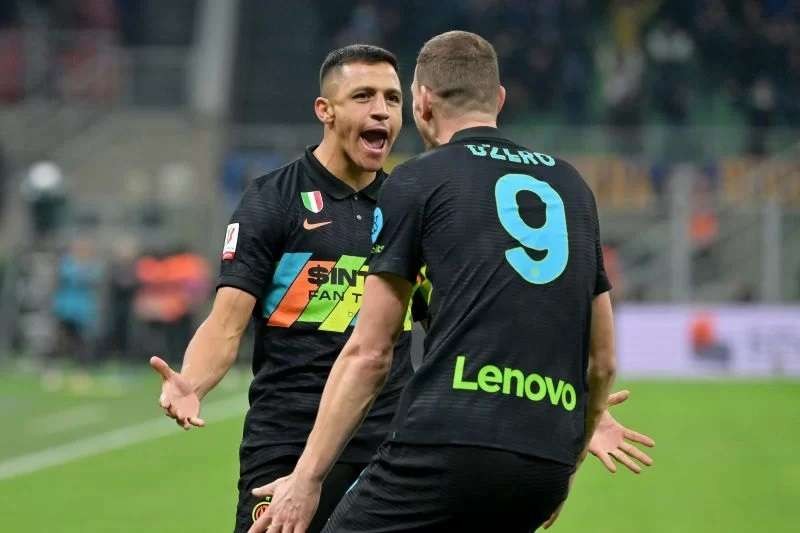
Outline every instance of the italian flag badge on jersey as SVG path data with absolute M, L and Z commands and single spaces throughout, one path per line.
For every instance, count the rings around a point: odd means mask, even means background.
M 319 213 L 323 208 L 323 200 L 320 191 L 312 191 L 308 192 L 302 192 L 300 193 L 302 201 L 306 209 L 314 213 Z

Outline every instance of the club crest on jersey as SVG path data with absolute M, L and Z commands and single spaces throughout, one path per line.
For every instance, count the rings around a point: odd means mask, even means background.
M 304 207 L 313 213 L 319 213 L 323 208 L 323 199 L 320 191 L 310 191 L 308 192 L 301 192 L 300 194 Z
M 232 223 L 227 226 L 225 241 L 222 256 L 222 260 L 231 260 L 234 258 L 238 241 L 239 223 Z
M 271 502 L 271 497 L 268 495 L 265 499 L 257 503 L 254 507 L 252 511 L 252 517 L 253 523 L 261 516 L 266 512 Z

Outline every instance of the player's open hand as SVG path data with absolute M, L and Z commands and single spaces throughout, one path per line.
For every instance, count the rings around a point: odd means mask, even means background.
M 649 466 L 653 464 L 652 458 L 631 443 L 638 443 L 651 448 L 656 444 L 653 439 L 648 436 L 629 429 L 619 423 L 610 413 L 607 409 L 602 415 L 589 444 L 588 450 L 600 460 L 610 472 L 616 473 L 616 466 L 614 459 L 621 463 L 634 473 L 640 473 L 642 469 L 641 465 Z M 630 391 L 624 390 L 610 395 L 608 399 L 608 406 L 619 405 L 630 397 Z
M 315 514 L 319 504 L 321 489 L 321 483 L 299 477 L 295 472 L 269 484 L 255 489 L 251 492 L 254 496 L 261 497 L 272 496 L 271 502 L 266 512 L 261 515 L 249 529 L 247 533 L 305 533 Z
M 180 374 L 171 369 L 165 361 L 154 355 L 150 360 L 150 365 L 162 378 L 162 390 L 159 400 L 160 406 L 164 409 L 166 416 L 175 419 L 177 424 L 187 430 L 193 426 L 202 427 L 206 423 L 199 417 L 200 401 L 191 384 Z

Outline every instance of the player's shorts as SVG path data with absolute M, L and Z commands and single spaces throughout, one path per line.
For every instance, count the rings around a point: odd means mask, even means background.
M 567 496 L 569 478 L 575 466 L 506 451 L 469 446 L 435 446 L 406 444 L 391 442 L 382 445 L 376 456 L 338 506 L 323 531 L 327 533 L 442 532 L 480 532 L 529 533 L 541 525 Z
M 251 489 L 268 484 L 276 479 L 290 474 L 294 468 L 298 457 L 283 457 L 251 469 L 241 475 L 238 483 L 239 497 L 236 516 L 235 533 L 246 533 L 257 517 L 267 510 L 268 502 L 263 498 L 257 498 L 251 494 Z M 307 531 L 311 533 L 319 533 L 347 490 L 351 487 L 367 464 L 356 464 L 336 463 L 323 484 L 319 507 L 315 516 Z

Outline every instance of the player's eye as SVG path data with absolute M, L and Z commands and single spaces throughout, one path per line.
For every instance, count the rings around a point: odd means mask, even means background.
M 359 92 L 354 95 L 353 98 L 358 101 L 365 101 L 369 99 L 369 95 L 367 93 L 363 92 Z
M 387 96 L 387 101 L 394 104 L 399 104 L 401 103 L 401 99 L 400 95 L 394 94 Z

